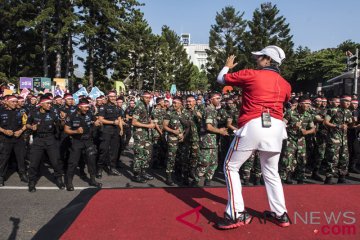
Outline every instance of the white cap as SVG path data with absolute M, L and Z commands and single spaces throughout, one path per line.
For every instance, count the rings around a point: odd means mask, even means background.
M 264 55 L 268 56 L 280 65 L 285 58 L 285 54 L 283 50 L 281 48 L 274 45 L 271 45 L 266 47 L 260 51 L 254 52 L 251 53 L 254 55 Z

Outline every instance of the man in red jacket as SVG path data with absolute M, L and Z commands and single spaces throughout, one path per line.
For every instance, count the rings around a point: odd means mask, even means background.
M 281 180 L 278 173 L 278 163 L 281 151 L 283 139 L 287 138 L 286 129 L 283 121 L 283 106 L 289 99 L 291 95 L 291 86 L 280 74 L 279 67 L 285 58 L 285 54 L 283 50 L 276 46 L 269 46 L 257 52 L 252 52 L 257 61 L 258 69 L 247 69 L 232 73 L 228 73 L 229 70 L 235 67 L 237 63 L 234 63 L 235 55 L 228 58 L 225 66 L 219 74 L 217 81 L 222 84 L 234 86 L 238 86 L 242 88 L 242 105 L 238 122 L 238 129 L 235 133 L 234 139 L 229 149 L 224 165 L 224 170 L 228 191 L 228 203 L 225 212 L 225 216 L 223 220 L 216 225 L 220 229 L 232 229 L 249 223 L 251 219 L 249 215 L 245 210 L 242 194 L 241 183 L 239 174 L 239 170 L 242 165 L 251 155 L 253 151 L 258 150 L 261 162 L 261 168 L 264 180 L 271 212 L 265 212 L 267 219 L 274 222 L 280 226 L 285 227 L 291 225 L 287 212 Z

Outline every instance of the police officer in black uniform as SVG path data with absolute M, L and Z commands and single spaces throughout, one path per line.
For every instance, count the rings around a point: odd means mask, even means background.
M 103 185 L 95 180 L 96 170 L 96 160 L 97 150 L 93 140 L 93 125 L 98 126 L 101 124 L 89 109 L 90 108 L 89 101 L 83 97 L 79 102 L 76 112 L 67 117 L 65 124 L 64 131 L 67 134 L 71 137 L 71 143 L 70 152 L 66 174 L 66 187 L 68 191 L 74 191 L 73 182 L 72 184 L 74 173 L 83 152 L 86 157 L 87 161 L 88 171 L 90 175 L 90 180 L 89 184 L 96 187 L 100 187 Z
M 121 114 L 119 110 L 116 105 L 116 92 L 111 90 L 108 94 L 108 101 L 99 111 L 99 119 L 103 126 L 100 139 L 101 142 L 99 147 L 100 153 L 99 152 L 98 171 L 98 176 L 101 175 L 101 171 L 106 167 L 109 175 L 119 176 L 121 175 L 116 168 L 117 160 L 120 144 L 120 138 L 123 134 Z
M 134 100 L 130 100 L 129 103 L 129 105 L 125 111 L 125 131 L 125 146 L 123 147 L 127 147 L 130 141 L 132 134 L 132 126 L 131 121 L 132 123 L 132 118 L 135 108 L 136 105 Z
M 59 138 L 58 136 L 60 143 L 60 159 L 59 163 L 63 173 L 67 167 L 67 163 L 69 155 L 69 149 L 71 145 L 70 138 L 66 133 L 65 134 L 62 127 L 60 127 Z M 72 94 L 66 93 L 64 96 L 65 101 L 65 105 L 61 108 L 60 109 L 60 119 L 65 122 L 66 117 L 69 116 L 75 112 L 76 112 L 76 106 L 74 106 L 74 100 Z
M 51 99 L 44 96 L 40 98 L 40 108 L 30 115 L 27 121 L 27 128 L 33 130 L 33 144 L 31 145 L 30 154 L 29 158 L 30 162 L 28 173 L 29 173 L 29 192 L 35 192 L 36 190 L 35 186 L 37 180 L 37 176 L 43 153 L 46 152 L 54 171 L 55 182 L 59 189 L 64 189 L 65 187 L 62 177 L 62 172 L 61 168 L 59 164 L 59 149 L 55 138 L 56 128 L 60 123 L 59 115 L 58 117 L 53 110 L 51 112 Z
M 18 168 L 19 173 L 21 181 L 26 182 L 28 181 L 25 168 L 25 141 L 21 136 L 26 129 L 26 127 L 22 122 L 22 117 L 21 113 L 17 108 L 18 100 L 16 96 L 11 95 L 6 97 L 6 106 L 0 110 L 0 187 L 4 185 L 4 180 L 6 173 L 7 169 L 8 161 L 11 155 L 12 151 L 14 151 L 16 157 Z

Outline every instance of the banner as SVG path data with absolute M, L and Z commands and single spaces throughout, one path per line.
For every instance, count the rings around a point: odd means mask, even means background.
M 53 80 L 56 86 L 60 86 L 59 87 L 62 91 L 66 92 L 66 90 L 68 87 L 68 79 L 62 78 L 53 78 Z
M 125 86 L 123 82 L 121 81 L 115 81 L 115 89 L 118 95 L 120 92 L 125 92 L 126 88 L 125 90 Z
M 94 100 L 98 97 L 105 94 L 103 92 L 102 93 L 96 86 L 92 88 L 89 94 L 89 97 Z
M 27 88 L 23 88 L 20 94 L 20 96 L 22 96 L 25 100 L 26 98 L 30 92 Z
M 33 87 L 33 78 L 25 77 L 20 77 L 19 84 L 19 88 L 22 89 L 31 89 L 32 91 Z
M 12 95 L 13 94 L 13 90 L 7 89 L 5 89 L 3 93 L 3 96 Z
M 51 85 L 52 83 L 51 78 L 41 78 L 41 87 L 45 89 L 51 90 Z
M 172 84 L 170 91 L 170 93 L 174 95 L 175 93 L 176 95 L 177 88 L 176 90 L 176 85 L 174 84 Z
M 41 91 L 41 78 L 35 77 L 37 78 L 33 78 L 33 90 L 38 91 L 36 92 Z

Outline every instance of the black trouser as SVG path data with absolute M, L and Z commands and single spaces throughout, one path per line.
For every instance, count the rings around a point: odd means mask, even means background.
M 25 156 L 26 148 L 25 150 L 26 145 L 24 139 L 20 138 L 8 140 L 3 140 L 5 139 L 0 138 L 0 177 L 3 178 L 5 177 L 7 170 L 8 162 L 12 152 L 13 150 L 17 161 L 18 171 L 22 174 L 26 172 L 25 167 Z
M 59 164 L 63 175 L 66 168 L 67 170 L 67 164 L 69 156 L 69 149 L 71 145 L 70 137 L 66 134 L 63 132 L 62 131 L 60 138 L 60 153 Z
M 353 167 L 357 167 L 358 163 L 359 165 L 360 159 L 360 140 L 359 138 L 355 138 L 354 142 L 353 143 L 353 152 L 354 150 L 353 155 L 354 153 L 352 161 Z M 351 144 L 350 142 L 349 145 Z
M 132 126 L 129 122 L 125 127 L 124 130 L 125 128 L 125 143 L 124 147 L 127 147 L 129 143 L 132 136 Z
M 119 127 L 108 126 L 104 126 L 100 139 L 101 142 L 99 148 L 99 157 L 98 166 L 102 169 L 105 165 L 113 168 L 117 167 L 116 166 L 120 143 Z
M 96 172 L 96 158 L 97 152 L 96 147 L 91 139 L 86 140 L 72 139 L 72 143 L 70 148 L 69 151 L 70 153 L 68 161 L 67 172 L 66 170 L 67 177 L 72 179 L 75 173 L 75 170 L 78 165 L 82 153 L 84 153 L 84 156 L 87 161 L 88 171 L 91 176 L 95 176 Z
M 28 171 L 29 175 L 29 181 L 36 181 L 39 168 L 44 152 L 46 152 L 48 156 L 50 162 L 54 170 L 54 175 L 56 178 L 62 176 L 62 170 L 59 164 L 59 149 L 57 143 L 58 143 L 53 135 L 44 138 L 34 137 L 33 142 L 31 146 L 29 159 L 30 163 Z

